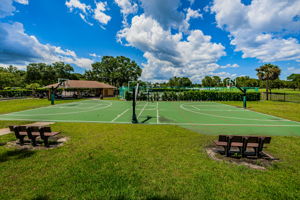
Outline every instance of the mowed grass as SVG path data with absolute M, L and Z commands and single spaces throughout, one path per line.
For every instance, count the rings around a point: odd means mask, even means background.
M 291 93 L 300 94 L 300 90 L 298 89 L 294 89 L 296 90 L 287 88 L 285 89 L 275 89 L 275 88 L 270 91 L 273 93 Z M 266 92 L 266 89 L 265 88 L 261 88 L 260 87 L 259 92 Z
M 177 126 L 165 125 L 135 125 L 79 123 L 57 123 L 52 125 L 53 131 L 60 131 L 62 135 L 68 137 L 69 141 L 63 146 L 54 149 L 40 150 L 19 150 L 13 147 L 9 148 L 4 145 L 8 142 L 16 139 L 13 134 L 0 136 L 0 199 L 153 199 L 223 199 L 299 199 L 300 193 L 300 137 L 272 137 L 271 143 L 266 151 L 281 160 L 264 171 L 251 169 L 244 166 L 239 166 L 229 163 L 215 161 L 209 158 L 204 150 L 206 146 L 211 145 L 216 136 L 210 136 L 193 132 Z M 300 121 L 300 116 L 296 117 L 292 114 L 295 110 L 299 110 L 299 104 L 278 102 L 249 102 L 249 108 L 258 111 L 268 112 L 274 115 L 278 113 L 283 117 L 288 119 L 294 116 L 295 120 Z M 240 106 L 242 102 L 225 102 L 229 104 Z M 279 106 L 285 106 L 284 112 L 278 112 Z
M 46 99 L 15 99 L 17 100 L 12 100 L 0 101 L 0 114 L 4 114 L 14 112 L 25 110 L 32 109 L 40 107 L 48 106 L 50 105 L 50 101 Z M 20 125 L 29 123 L 33 123 L 32 122 L 20 121 L 0 121 L 0 128 L 5 128 L 10 125 L 14 124 L 15 125 Z M 57 100 L 56 99 L 55 104 L 69 103 L 77 101 L 80 101 L 80 99 L 78 100 Z
M 46 106 L 50 106 L 51 102 L 49 100 L 45 99 L 16 99 L 18 100 L 14 100 L 0 101 L 0 114 L 10 113 L 11 112 L 15 112 L 23 110 L 31 109 Z M 54 104 L 69 103 L 76 101 L 81 101 L 81 99 L 75 100 L 56 100 Z
M 249 168 L 228 163 L 218 162 L 210 159 L 205 152 L 205 147 L 210 144 L 215 137 L 198 134 L 176 126 L 92 124 L 78 123 L 58 123 L 53 126 L 54 130 L 61 132 L 70 139 L 64 146 L 54 149 L 30 151 L 22 151 L 12 148 L 0 147 L 0 199 L 223 199 L 297 199 L 300 195 L 300 139 L 293 137 L 275 137 L 268 151 L 281 160 L 265 171 L 254 170 Z M 4 143 L 14 139 L 13 135 L 0 137 L 0 142 Z
M 247 104 L 247 108 L 254 111 L 272 115 L 275 116 L 280 117 L 291 120 L 298 121 L 300 122 L 300 103 L 283 102 L 273 101 L 248 101 Z M 226 102 L 220 102 L 222 103 L 235 106 L 241 107 L 243 106 L 241 101 L 228 101 Z

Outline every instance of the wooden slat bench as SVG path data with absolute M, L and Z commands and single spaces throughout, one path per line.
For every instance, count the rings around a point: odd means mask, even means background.
M 226 156 L 230 156 L 230 151 L 232 147 L 237 147 L 239 150 L 240 154 L 244 157 L 248 154 L 247 149 L 249 148 L 253 148 L 256 157 L 260 157 L 262 153 L 264 146 L 264 144 L 269 144 L 271 141 L 271 137 L 267 136 L 245 136 L 225 135 L 219 135 L 219 137 L 218 141 L 214 141 L 214 143 L 218 146 L 222 146 L 226 155 Z
M 20 145 L 23 145 L 24 143 L 24 139 L 27 135 L 29 139 L 30 139 L 33 146 L 36 146 L 36 138 L 39 137 L 42 139 L 46 147 L 49 147 L 49 143 L 48 141 L 49 137 L 51 137 L 59 134 L 59 132 L 53 132 L 51 131 L 51 127 L 35 126 L 9 126 L 10 131 L 14 132 L 17 139 L 19 139 Z
M 48 141 L 49 137 L 51 137 L 59 134 L 61 132 L 53 132 L 51 131 L 51 127 L 42 127 L 40 130 L 40 135 L 43 140 L 46 147 L 49 147 L 49 143 Z

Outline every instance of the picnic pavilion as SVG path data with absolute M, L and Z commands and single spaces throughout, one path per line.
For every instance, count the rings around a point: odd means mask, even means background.
M 49 93 L 50 95 L 51 88 L 56 88 L 58 92 L 55 92 L 63 98 L 68 97 L 74 97 L 78 98 L 85 97 L 111 97 L 115 96 L 115 93 L 117 88 L 111 85 L 96 81 L 78 80 L 67 80 L 61 83 L 62 84 L 58 83 L 52 84 L 45 87 L 49 89 Z

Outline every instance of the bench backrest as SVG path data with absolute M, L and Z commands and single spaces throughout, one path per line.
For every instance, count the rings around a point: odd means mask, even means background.
M 43 132 L 52 132 L 51 129 L 51 127 L 43 127 L 42 130 L 43 128 Z
M 255 136 L 250 136 L 248 137 L 247 137 L 245 141 L 248 143 L 259 143 L 259 137 Z
M 244 139 L 243 140 L 243 136 L 230 136 L 229 138 L 231 143 L 232 142 L 238 142 L 242 143 Z
M 37 126 L 30 126 L 29 129 L 31 132 L 39 132 L 41 127 Z
M 266 144 L 270 144 L 271 140 L 271 137 L 262 137 L 263 143 Z
M 27 126 L 19 126 L 17 127 L 18 131 L 23 132 L 27 132 Z
M 15 127 L 17 126 L 9 126 L 10 131 L 13 132 L 15 131 Z
M 227 142 L 228 140 L 228 136 L 226 135 L 219 135 L 219 137 L 218 141 L 223 142 Z

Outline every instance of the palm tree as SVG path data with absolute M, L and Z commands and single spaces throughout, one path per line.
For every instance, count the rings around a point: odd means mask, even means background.
M 278 66 L 271 64 L 265 64 L 256 69 L 258 78 L 261 80 L 266 81 L 266 98 L 268 101 L 269 97 L 268 93 L 269 91 L 269 81 L 271 81 L 277 79 L 278 79 L 279 76 L 281 72 L 280 68 Z

